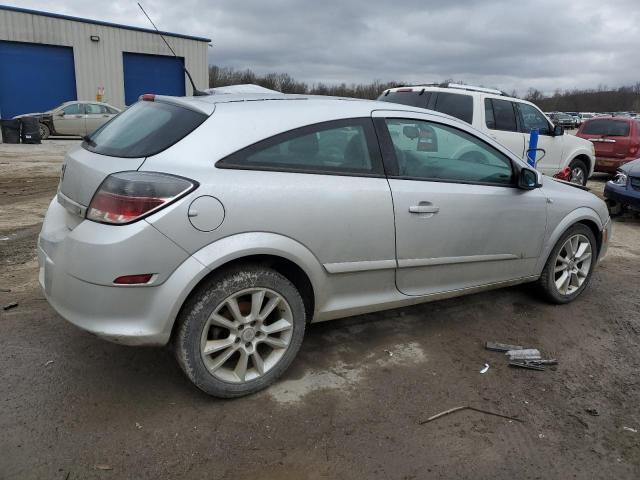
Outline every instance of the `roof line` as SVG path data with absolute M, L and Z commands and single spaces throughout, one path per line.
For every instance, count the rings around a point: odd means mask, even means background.
M 42 16 L 91 24 L 137 31 L 148 33 L 157 34 L 155 30 L 144 28 L 108 22 L 72 16 L 17 7 L 12 6 L 0 5 L 0 10 L 12 11 L 15 12 Z M 163 35 L 186 39 L 210 43 L 211 39 L 200 37 L 162 31 L 158 32 Z

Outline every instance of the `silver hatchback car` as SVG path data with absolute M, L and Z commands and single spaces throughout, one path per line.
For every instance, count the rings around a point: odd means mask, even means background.
M 171 345 L 184 372 L 202 391 L 225 398 L 253 393 L 272 383 L 292 362 L 301 345 L 306 324 L 420 303 L 535 280 L 551 302 L 568 303 L 583 292 L 599 259 L 605 254 L 611 225 L 605 204 L 588 192 L 541 175 L 494 140 L 453 117 L 403 105 L 326 97 L 249 94 L 181 98 L 148 95 L 104 126 L 67 154 L 57 195 L 50 204 L 39 239 L 40 281 L 48 301 L 61 316 L 83 329 L 111 341 L 131 345 Z

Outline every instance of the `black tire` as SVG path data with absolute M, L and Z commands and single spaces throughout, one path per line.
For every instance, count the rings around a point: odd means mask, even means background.
M 173 340 L 174 351 L 178 362 L 184 372 L 191 382 L 207 394 L 222 398 L 234 398 L 254 393 L 269 386 L 288 368 L 299 350 L 304 336 L 306 317 L 304 302 L 295 286 L 286 277 L 271 269 L 257 265 L 241 265 L 222 271 L 205 282 L 186 303 L 179 316 L 177 328 Z M 209 315 L 231 295 L 252 288 L 266 288 L 280 295 L 287 302 L 291 312 L 293 329 L 288 345 L 282 357 L 272 367 L 257 378 L 239 383 L 225 381 L 213 375 L 206 366 L 201 353 L 201 340 Z
M 594 269 L 597 256 L 597 243 L 593 232 L 586 226 L 582 224 L 575 224 L 566 231 L 560 238 L 554 247 L 549 256 L 538 282 L 541 291 L 544 297 L 552 303 L 559 304 L 565 304 L 574 300 L 582 293 L 589 283 Z M 588 240 L 590 244 L 592 253 L 590 267 L 587 275 L 583 283 L 576 291 L 571 294 L 566 295 L 561 293 L 558 289 L 555 282 L 555 270 L 557 257 L 568 238 L 577 234 L 584 235 Z
M 580 169 L 582 172 L 582 181 L 573 183 L 578 183 L 583 186 L 587 184 L 589 174 L 589 170 L 587 166 L 583 160 L 576 158 L 571 162 L 569 166 L 571 173 L 570 181 L 574 182 L 573 181 L 574 176 L 573 173 L 575 169 Z
M 40 135 L 41 140 L 43 140 L 48 139 L 50 135 L 50 131 L 49 127 L 45 124 L 41 123 L 39 123 Z

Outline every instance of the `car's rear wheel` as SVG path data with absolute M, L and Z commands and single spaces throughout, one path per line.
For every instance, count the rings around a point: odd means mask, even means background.
M 586 185 L 589 173 L 586 165 L 583 160 L 578 159 L 574 159 L 569 166 L 570 170 L 570 174 L 569 181 L 580 185 Z
M 576 224 L 567 230 L 557 242 L 548 259 L 539 280 L 539 284 L 547 299 L 554 303 L 562 304 L 571 302 L 580 295 L 587 286 L 590 280 L 597 256 L 597 245 L 593 232 L 583 224 Z
M 43 140 L 47 139 L 50 135 L 50 130 L 48 126 L 42 123 L 39 123 L 40 137 Z
M 225 398 L 238 397 L 259 391 L 274 382 L 287 368 L 299 350 L 304 334 L 306 317 L 304 303 L 298 291 L 290 281 L 278 272 L 261 266 L 242 266 L 223 272 L 209 280 L 186 304 L 180 316 L 174 346 L 177 359 L 188 378 L 200 389 L 211 395 Z

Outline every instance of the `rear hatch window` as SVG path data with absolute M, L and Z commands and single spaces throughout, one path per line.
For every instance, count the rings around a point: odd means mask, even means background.
M 135 158 L 151 156 L 161 152 L 179 141 L 191 132 L 206 120 L 207 115 L 187 108 L 168 103 L 153 101 L 139 101 L 130 107 L 87 137 L 82 145 L 86 150 L 103 155 L 127 158 Z
M 430 92 L 410 91 L 401 91 L 390 92 L 382 95 L 377 100 L 422 108 L 427 108 L 428 101 L 430 96 Z
M 585 135 L 612 136 L 620 136 L 625 137 L 629 135 L 630 130 L 629 122 L 618 120 L 612 120 L 604 119 L 602 120 L 589 120 L 584 126 L 581 133 Z

